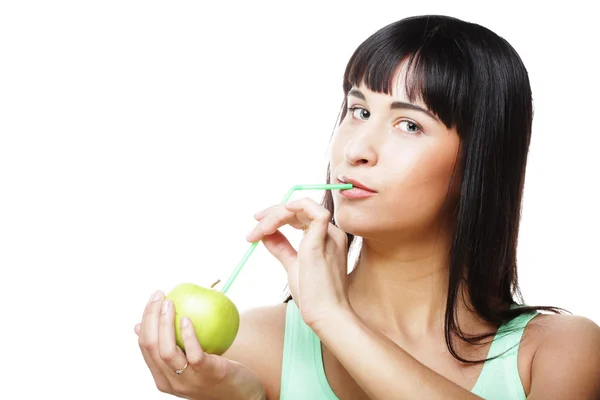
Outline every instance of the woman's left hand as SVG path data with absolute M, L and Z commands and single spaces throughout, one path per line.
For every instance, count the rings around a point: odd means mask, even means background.
M 258 222 L 257 226 L 246 236 L 249 243 L 261 240 L 270 253 L 279 260 L 287 272 L 290 291 L 306 324 L 315 330 L 337 312 L 350 308 L 348 297 L 347 253 L 347 234 L 331 223 L 331 213 L 313 200 L 309 198 L 303 198 L 283 205 L 272 206 L 254 215 Z M 289 241 L 278 229 L 286 224 L 305 231 L 297 252 Z

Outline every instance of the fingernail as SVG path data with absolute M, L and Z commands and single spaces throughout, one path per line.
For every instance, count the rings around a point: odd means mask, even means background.
M 155 292 L 151 295 L 150 302 L 152 302 L 160 299 L 162 295 L 162 292 L 159 290 Z
M 161 307 L 161 314 L 166 314 L 169 310 L 171 303 L 169 300 L 164 300 Z
M 254 233 L 254 229 L 249 232 L 248 233 L 246 236 L 246 240 L 250 240 L 251 235 Z
M 189 320 L 187 317 L 182 317 L 181 320 L 181 327 L 183 328 L 187 328 L 185 327 L 189 326 L 190 321 Z

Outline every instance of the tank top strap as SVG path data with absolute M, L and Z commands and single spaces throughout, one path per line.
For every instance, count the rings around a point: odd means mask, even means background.
M 518 369 L 518 352 L 524 331 L 528 323 L 540 313 L 533 312 L 523 314 L 500 326 L 490 347 L 487 358 L 496 358 L 486 361 L 474 388 L 472 392 L 484 398 L 492 400 L 496 399 L 511 400 L 525 400 L 526 397 Z
M 304 321 L 294 300 L 287 302 L 284 341 L 283 357 L 280 392 L 280 400 L 339 400 L 329 385 L 324 370 L 320 339 Z
M 519 315 L 500 327 L 490 350 L 493 350 L 491 357 L 515 349 L 515 355 L 521 341 L 525 329 L 527 325 L 538 313 L 536 312 Z

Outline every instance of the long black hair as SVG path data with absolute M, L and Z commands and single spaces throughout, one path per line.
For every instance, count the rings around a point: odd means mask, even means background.
M 533 100 L 527 71 L 516 51 L 506 40 L 484 27 L 447 16 L 431 15 L 406 18 L 388 25 L 373 34 L 358 47 L 348 62 L 343 79 L 344 99 L 339 120 L 345 119 L 348 90 L 362 82 L 371 91 L 391 95 L 394 76 L 400 63 L 407 62 L 406 91 L 410 101 L 421 99 L 449 129 L 455 127 L 460 137 L 460 150 L 457 164 L 462 179 L 459 199 L 455 209 L 455 229 L 449 257 L 449 281 L 445 318 L 445 338 L 450 353 L 461 362 L 478 363 L 486 360 L 467 360 L 457 354 L 453 345 L 452 334 L 469 343 L 478 343 L 496 333 L 490 332 L 481 335 L 467 336 L 461 331 L 456 319 L 456 308 L 461 288 L 465 286 L 472 308 L 483 319 L 498 326 L 522 314 L 540 310 L 560 312 L 559 308 L 542 306 L 523 306 L 518 281 L 516 256 L 522 198 L 533 117 Z M 334 207 L 331 192 L 327 190 L 321 204 L 333 214 Z M 348 233 L 348 246 L 355 238 Z M 330 182 L 330 169 L 328 165 L 327 182 Z

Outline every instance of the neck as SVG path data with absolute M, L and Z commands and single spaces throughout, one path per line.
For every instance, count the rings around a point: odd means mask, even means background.
M 451 233 L 438 232 L 431 240 L 423 240 L 418 242 L 386 243 L 372 239 L 363 239 L 360 257 L 355 269 L 350 273 L 349 296 L 353 308 L 363 320 L 374 328 L 392 335 L 400 335 L 412 337 L 422 337 L 422 335 L 438 335 L 443 332 L 449 277 L 449 254 L 452 238 Z M 466 308 L 459 295 L 457 316 L 469 325 L 477 319 Z

